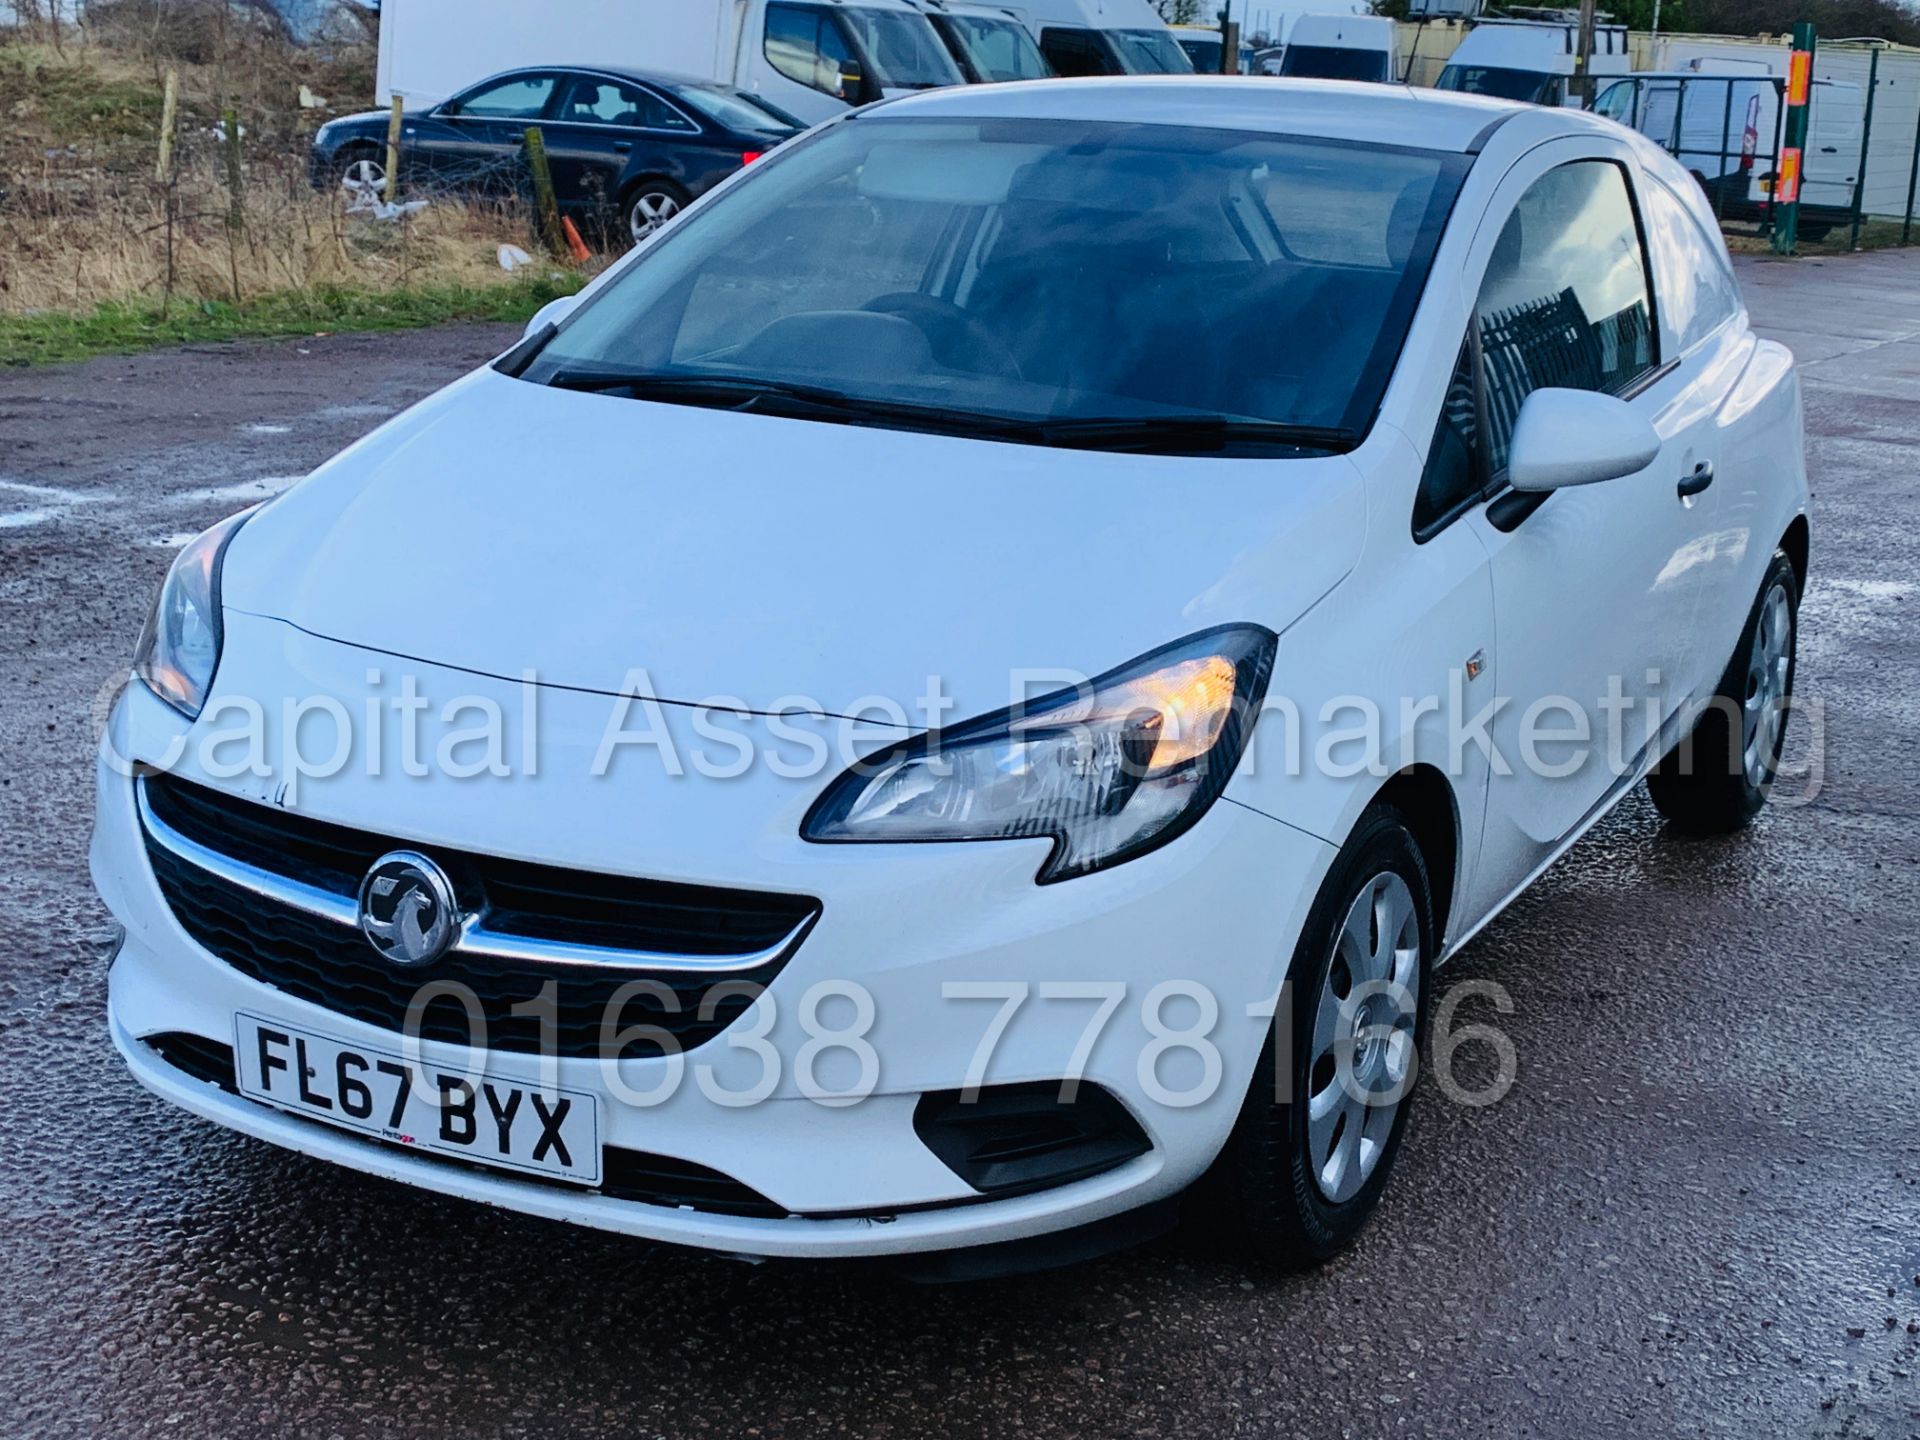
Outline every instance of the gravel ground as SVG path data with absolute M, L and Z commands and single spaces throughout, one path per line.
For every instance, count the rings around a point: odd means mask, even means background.
M 1825 706 L 1828 760 L 1822 792 L 1729 841 L 1670 837 L 1637 795 L 1468 949 L 1442 982 L 1494 981 L 1509 994 L 1517 1082 L 1502 1102 L 1475 1109 L 1427 1094 L 1385 1206 L 1355 1251 L 1307 1278 L 1253 1277 L 1180 1238 L 1060 1273 L 967 1287 L 920 1289 L 860 1269 L 736 1263 L 555 1226 L 355 1176 L 219 1131 L 150 1099 L 121 1072 L 102 1025 L 108 923 L 86 880 L 91 703 L 126 655 L 176 540 L 306 470 L 378 420 L 508 343 L 495 327 L 211 348 L 0 375 L 0 876 L 0 1433 L 23 1435 L 1230 1436 L 1920 1436 L 1919 950 L 1907 928 L 1920 905 L 1920 781 L 1912 761 L 1920 620 L 1920 252 L 1741 266 L 1755 314 L 1802 356 L 1815 478 L 1815 578 L 1804 609 L 1801 692 Z

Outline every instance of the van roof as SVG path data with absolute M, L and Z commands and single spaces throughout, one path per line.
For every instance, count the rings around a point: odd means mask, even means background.
M 1340 139 L 1461 153 L 1473 151 L 1490 130 L 1514 114 L 1550 115 L 1539 107 L 1483 97 L 1409 87 L 1270 77 L 1225 77 L 1181 75 L 1057 79 L 933 90 L 889 101 L 861 113 L 894 116 L 1067 119 L 1123 123 L 1180 125 Z M 1603 123 L 1571 110 L 1563 119 L 1568 126 Z

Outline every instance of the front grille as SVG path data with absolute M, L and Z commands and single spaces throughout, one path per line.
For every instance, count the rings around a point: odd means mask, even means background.
M 810 898 L 614 877 L 425 847 L 453 881 L 464 908 L 484 915 L 488 932 L 523 940 L 599 947 L 604 961 L 555 965 L 470 952 L 457 945 L 433 965 L 409 972 L 390 965 L 352 924 L 331 920 L 194 862 L 149 829 L 146 848 L 155 877 L 180 925 L 204 948 L 247 977 L 360 1022 L 433 1041 L 563 1057 L 642 1057 L 701 1045 L 733 1023 L 784 965 L 820 906 Z M 154 820 L 195 846 L 350 904 L 372 861 L 404 842 L 302 817 L 162 775 L 141 781 Z M 700 970 L 641 963 L 643 956 L 712 960 L 731 955 L 759 956 L 754 965 Z M 602 1039 L 629 1032 L 617 1049 Z
M 620 1200 L 712 1214 L 758 1218 L 785 1218 L 790 1212 L 742 1182 L 694 1162 L 606 1145 L 602 1149 L 602 1183 L 596 1192 Z M 144 1043 L 172 1066 L 195 1078 L 236 1094 L 234 1050 L 226 1044 L 185 1032 L 170 1032 L 148 1037 Z M 408 1153 L 437 1163 L 464 1164 L 459 1158 L 410 1147 Z M 571 1191 L 580 1188 L 540 1176 L 517 1174 L 512 1178 L 551 1184 Z

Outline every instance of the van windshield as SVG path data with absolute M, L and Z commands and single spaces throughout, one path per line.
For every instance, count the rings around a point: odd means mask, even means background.
M 1549 104 L 1558 103 L 1560 77 L 1546 72 L 1501 67 L 1450 65 L 1445 67 L 1435 84 L 1435 88 L 1523 102 Z
M 1403 341 L 1468 157 L 1355 143 L 1175 126 L 1022 119 L 919 120 L 879 116 L 827 128 L 771 155 L 743 182 L 689 213 L 569 319 L 520 372 L 529 381 L 665 401 L 1038 443 L 1217 454 L 1349 448 L 1368 429 Z
M 982 81 L 995 82 L 1045 78 L 1054 74 L 1025 27 L 1014 20 L 972 15 L 944 14 L 935 19 L 953 45 L 957 46 Z
M 1293 77 L 1378 82 L 1390 80 L 1387 55 L 1385 51 L 1337 46 L 1319 46 L 1295 44 L 1287 46 L 1281 65 L 1281 75 Z
M 1136 29 L 1106 31 L 1113 43 L 1127 72 L 1134 74 L 1171 74 L 1192 73 L 1194 68 L 1186 53 L 1165 29 Z
M 885 88 L 928 88 L 962 84 L 964 79 L 925 17 L 916 13 L 847 7 L 838 11 L 852 27 L 861 48 L 879 73 L 875 80 Z

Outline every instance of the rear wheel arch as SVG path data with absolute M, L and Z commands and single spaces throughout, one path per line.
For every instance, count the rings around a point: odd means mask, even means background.
M 618 202 L 623 208 L 631 203 L 636 196 L 648 190 L 657 190 L 686 197 L 686 187 L 676 176 L 658 171 L 649 171 L 628 178 L 621 184 L 618 194 Z

